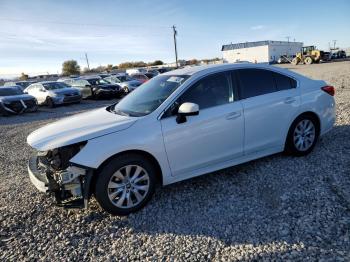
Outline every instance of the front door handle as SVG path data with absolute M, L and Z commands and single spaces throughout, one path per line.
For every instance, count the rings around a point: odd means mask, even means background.
M 287 97 L 284 101 L 285 104 L 290 104 L 296 101 L 297 100 L 293 97 Z
M 231 112 L 233 113 L 229 113 L 226 117 L 227 120 L 232 120 L 237 118 L 241 116 L 241 112 Z

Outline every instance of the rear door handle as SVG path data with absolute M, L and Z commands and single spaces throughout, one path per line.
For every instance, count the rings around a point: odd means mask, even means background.
M 227 120 L 232 120 L 237 118 L 241 116 L 241 112 L 231 112 L 233 113 L 229 113 L 226 117 Z
M 297 100 L 293 97 L 287 97 L 284 101 L 285 104 L 290 104 L 296 101 Z

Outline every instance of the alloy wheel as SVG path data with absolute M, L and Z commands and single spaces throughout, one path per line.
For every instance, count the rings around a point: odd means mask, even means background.
M 119 208 L 130 208 L 135 206 L 141 203 L 145 198 L 149 190 L 150 184 L 150 179 L 148 174 L 145 169 L 138 165 L 127 165 L 119 169 L 112 175 L 108 184 L 108 196 L 113 205 Z
M 294 131 L 293 138 L 294 146 L 300 151 L 307 151 L 313 144 L 315 140 L 316 134 L 316 130 L 314 125 L 312 121 L 308 119 L 304 119 L 297 124 Z

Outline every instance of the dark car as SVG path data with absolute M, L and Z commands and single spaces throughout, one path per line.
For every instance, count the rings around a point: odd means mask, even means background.
M 143 75 L 146 75 L 148 79 L 150 79 L 156 76 L 158 74 L 156 74 L 152 72 L 147 72 Z
M 34 81 L 9 81 L 11 82 L 6 82 L 4 85 L 4 86 L 9 87 L 13 86 L 17 86 L 21 88 L 21 90 L 23 90 L 29 86 L 30 85 L 36 82 Z
M 86 80 L 89 84 L 89 85 L 82 86 L 81 88 L 89 88 L 91 91 L 91 96 L 94 98 L 111 98 L 118 97 L 124 94 L 124 92 L 120 85 L 116 84 L 113 84 L 106 80 L 98 76 L 97 77 L 93 77 L 89 76 L 90 77 L 84 77 L 80 79 Z M 77 86 L 73 85 L 75 88 L 77 88 Z
M 10 87 L 0 87 L 0 115 L 20 114 L 26 112 L 35 112 L 38 108 L 38 104 L 36 99 L 32 95 L 24 94 L 19 86 L 14 86 Z

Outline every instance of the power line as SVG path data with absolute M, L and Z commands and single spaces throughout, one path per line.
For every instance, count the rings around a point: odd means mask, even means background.
M 336 49 L 336 44 L 337 40 L 331 40 L 333 41 L 334 49 Z
M 84 26 L 104 27 L 140 27 L 145 28 L 145 25 L 139 25 L 133 24 L 135 25 L 129 24 L 107 24 L 87 23 L 67 22 L 60 21 L 40 20 L 26 20 L 22 19 L 4 18 L 0 18 L 0 21 L 7 21 L 19 23 L 24 23 L 26 24 L 31 23 L 35 23 L 54 24 L 65 25 Z M 147 25 L 147 28 L 153 27 L 154 28 L 169 28 L 168 26 L 152 25 Z

